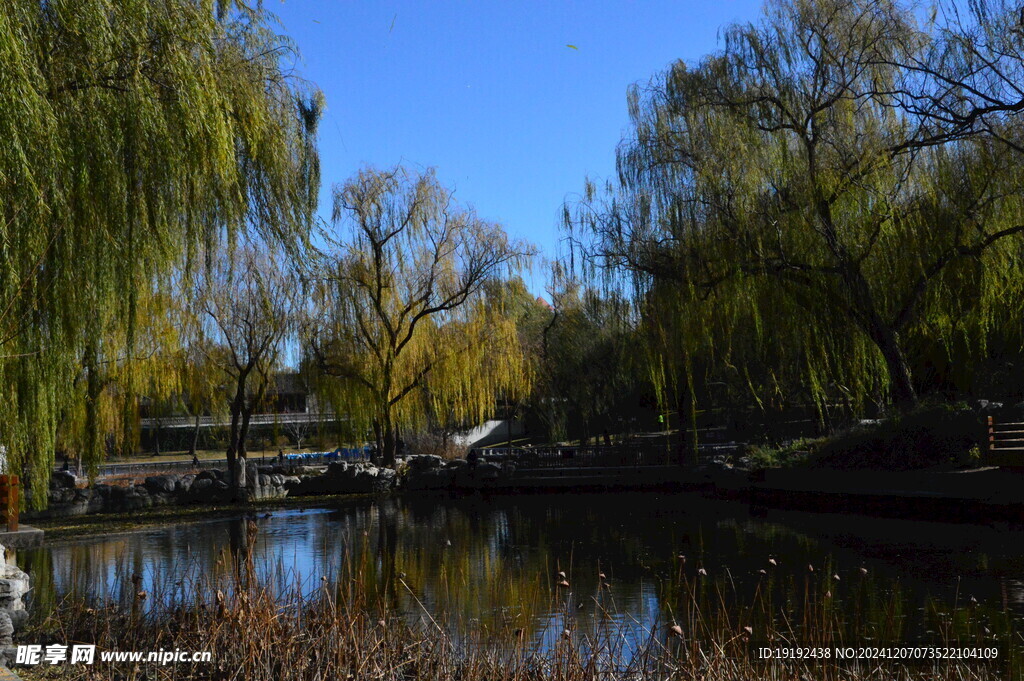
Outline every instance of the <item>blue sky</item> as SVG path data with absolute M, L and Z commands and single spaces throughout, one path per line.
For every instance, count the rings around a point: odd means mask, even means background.
M 320 214 L 329 219 L 331 184 L 344 181 L 366 163 L 383 168 L 400 162 L 417 168 L 436 167 L 440 181 L 455 188 L 458 201 L 474 206 L 482 217 L 502 223 L 510 234 L 532 241 L 548 259 L 558 252 L 558 216 L 564 199 L 581 190 L 585 177 L 604 178 L 614 175 L 614 149 L 627 125 L 626 90 L 634 81 L 646 82 L 678 58 L 693 62 L 718 47 L 719 28 L 728 23 L 756 20 L 760 15 L 761 0 L 677 1 L 608 0 L 584 2 L 564 0 L 506 2 L 305 0 L 267 0 L 266 7 L 276 14 L 301 51 L 300 74 L 323 89 L 328 107 L 319 133 L 323 175 Z M 530 286 L 539 294 L 543 291 L 543 272 L 538 267 Z

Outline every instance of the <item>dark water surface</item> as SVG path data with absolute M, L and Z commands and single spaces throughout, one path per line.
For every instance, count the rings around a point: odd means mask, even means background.
M 280 590 L 297 587 L 308 594 L 322 588 L 322 575 L 337 583 L 357 581 L 374 597 L 383 596 L 409 617 L 437 616 L 485 631 L 521 629 L 540 644 L 554 640 L 565 628 L 592 629 L 599 619 L 632 630 L 631 640 L 677 617 L 697 600 L 705 610 L 759 627 L 768 617 L 776 627 L 806 628 L 805 613 L 826 598 L 837 620 L 856 625 L 857 634 L 922 641 L 966 619 L 1004 635 L 1024 620 L 1024 531 L 1021 527 L 949 524 L 874 518 L 843 513 L 757 512 L 742 503 L 711 500 L 689 493 L 596 493 L 449 498 L 445 496 L 351 501 L 327 508 L 274 511 L 270 518 L 257 518 L 258 532 L 248 532 L 245 517 L 172 525 L 104 538 L 70 541 L 18 552 L 18 563 L 33 577 L 32 608 L 46 609 L 70 592 L 100 601 L 132 598 L 135 588 L 128 576 L 139 574 L 151 608 L 179 599 L 181 582 L 222 575 L 234 556 L 251 549 L 258 571 Z M 571 586 L 556 586 L 563 570 Z

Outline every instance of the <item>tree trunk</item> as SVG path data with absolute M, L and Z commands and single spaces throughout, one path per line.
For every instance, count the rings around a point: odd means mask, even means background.
M 195 422 L 190 453 L 193 457 L 196 456 L 200 429 L 200 415 L 197 409 L 195 417 Z
M 374 450 L 371 456 L 371 461 L 375 464 L 379 464 L 380 462 L 383 450 L 383 438 L 381 422 L 375 418 L 372 425 L 374 433 Z
M 394 467 L 396 463 L 397 441 L 395 430 L 389 423 L 383 427 L 383 442 L 381 455 L 383 465 L 387 467 Z
M 890 382 L 890 389 L 893 400 L 896 405 L 904 409 L 911 408 L 917 404 L 917 395 L 912 383 L 910 371 L 903 352 L 897 343 L 891 343 L 880 347 L 887 366 Z
M 817 192 L 817 208 L 822 224 L 826 228 L 825 235 L 828 245 L 839 261 L 841 268 L 841 275 L 850 304 L 850 310 L 856 313 L 854 317 L 880 350 L 886 363 L 892 400 L 898 408 L 906 410 L 916 404 L 917 396 L 912 384 L 910 372 L 895 329 L 883 319 L 875 302 L 870 285 L 859 264 L 838 239 L 832 215 L 832 206 Z M 809 158 L 811 174 L 816 183 L 817 172 L 813 155 Z
M 99 401 L 102 387 L 97 368 L 97 352 L 95 342 L 90 342 L 86 350 L 83 364 L 87 372 L 86 425 L 86 441 L 85 446 L 79 454 L 80 461 L 84 459 L 90 462 L 98 462 Z
M 239 499 L 247 484 L 246 474 L 247 456 L 247 447 L 246 445 L 251 415 L 253 407 L 244 403 L 244 400 L 241 411 L 241 422 L 238 431 L 236 449 L 235 473 L 232 477 L 232 483 L 235 500 Z
M 229 436 L 228 447 L 226 453 L 227 465 L 229 480 L 229 484 L 234 484 L 235 476 L 236 449 L 239 414 L 234 405 L 232 405 L 231 423 Z
M 236 395 L 231 406 L 231 422 L 229 435 L 228 448 L 226 454 L 229 482 L 234 487 L 236 483 L 235 467 L 238 442 L 238 437 L 244 392 L 244 379 L 239 379 Z
M 886 364 L 892 401 L 900 410 L 905 410 L 917 405 L 917 395 L 913 385 L 910 370 L 896 332 L 883 323 L 877 315 L 873 315 L 868 333 L 870 337 L 881 353 Z
M 236 379 L 236 393 L 231 406 L 231 427 L 227 457 L 229 484 L 236 490 L 244 486 L 244 461 L 246 454 L 245 445 L 251 408 L 246 405 L 245 390 L 250 368 L 244 368 L 239 373 Z M 236 466 L 240 461 L 242 468 Z
M 237 450 L 239 458 L 244 459 L 247 457 L 247 448 L 246 444 L 250 421 L 253 407 L 249 406 L 243 406 L 241 417 L 241 425 L 239 430 Z

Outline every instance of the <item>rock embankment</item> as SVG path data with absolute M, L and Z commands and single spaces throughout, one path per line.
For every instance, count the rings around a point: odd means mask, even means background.
M 499 480 L 510 477 L 515 472 L 515 464 L 510 462 L 497 463 L 481 459 L 472 464 L 462 459 L 446 461 L 438 456 L 423 455 L 411 457 L 406 461 L 406 468 L 401 487 L 410 490 L 478 489 L 490 486 Z
M 335 462 L 325 467 L 285 465 L 258 466 L 254 463 L 247 464 L 245 478 L 245 498 L 250 501 L 261 501 L 288 497 L 386 493 L 397 488 L 410 490 L 479 489 L 511 476 L 515 469 L 514 464 L 479 460 L 471 464 L 464 460 L 446 461 L 437 456 L 423 455 L 410 457 L 400 469 L 402 473 L 370 463 Z M 56 472 L 51 480 L 47 510 L 25 514 L 26 518 L 52 518 L 104 513 L 126 513 L 166 506 L 227 503 L 236 500 L 238 495 L 231 487 L 225 470 L 208 469 L 197 473 L 171 473 L 154 475 L 120 484 L 99 482 L 91 486 L 68 472 Z
M 286 484 L 287 496 L 311 496 L 345 494 L 386 493 L 396 486 L 396 472 L 391 469 L 377 466 L 370 463 L 357 463 L 337 462 L 329 465 L 321 475 L 307 475 Z
M 13 661 L 13 634 L 16 629 L 20 629 L 28 616 L 22 597 L 30 590 L 30 577 L 16 565 L 8 564 L 5 558 L 5 548 L 0 544 L 0 662 L 7 663 Z
M 235 496 L 228 482 L 225 470 L 210 469 L 194 474 L 180 474 L 172 473 L 149 476 L 141 480 L 120 484 L 97 483 L 88 487 L 72 474 L 65 472 L 56 473 L 51 480 L 47 510 L 30 513 L 29 518 L 63 517 L 99 513 L 124 513 L 172 505 L 205 504 L 229 501 Z M 286 496 L 287 476 L 260 474 L 251 463 L 246 492 L 251 499 L 268 499 Z
M 102 513 L 125 513 L 165 506 L 226 503 L 235 500 L 238 495 L 231 489 L 226 471 L 218 469 L 208 469 L 198 473 L 153 475 L 123 484 L 96 483 L 90 487 L 84 481 L 67 472 L 56 472 L 51 480 L 47 510 L 25 514 L 25 518 L 50 518 Z M 245 497 L 252 502 L 295 496 L 374 493 L 387 492 L 395 486 L 396 471 L 366 463 L 333 463 L 325 468 L 281 466 L 259 466 L 249 462 L 246 471 Z

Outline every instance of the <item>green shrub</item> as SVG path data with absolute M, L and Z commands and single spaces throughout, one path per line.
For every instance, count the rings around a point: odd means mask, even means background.
M 822 439 L 802 438 L 778 447 L 774 447 L 766 445 L 753 445 L 748 448 L 746 454 L 750 466 L 755 469 L 787 467 L 798 465 L 807 461 L 818 448 L 826 441 Z
M 983 433 L 979 416 L 961 405 L 947 404 L 921 406 L 909 412 L 874 423 L 856 426 L 832 436 L 811 456 L 811 463 L 816 466 L 843 469 L 867 469 L 904 470 L 928 467 L 943 464 L 965 464 L 971 461 L 972 449 L 979 447 Z

